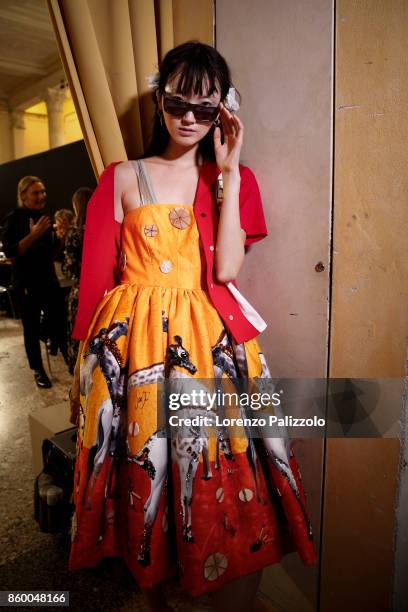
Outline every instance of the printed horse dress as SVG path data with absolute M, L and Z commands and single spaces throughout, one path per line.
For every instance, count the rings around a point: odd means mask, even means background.
M 81 404 L 74 488 L 75 511 L 72 520 L 70 570 L 93 566 L 106 556 L 122 556 L 139 586 L 149 588 L 167 576 L 178 574 L 182 585 L 195 596 L 220 587 L 224 583 L 277 562 L 289 551 L 297 551 L 305 565 L 317 563 L 300 471 L 287 439 L 269 437 L 233 436 L 227 427 L 218 426 L 213 436 L 205 426 L 187 424 L 166 437 L 159 409 L 162 381 L 171 381 L 171 389 L 183 389 L 190 380 L 215 391 L 223 383 L 235 385 L 237 380 L 266 380 L 271 376 L 257 338 L 238 345 L 229 334 L 204 288 L 203 259 L 193 205 L 157 203 L 143 163 L 135 164 L 141 188 L 141 206 L 125 214 L 122 230 L 121 283 L 106 295 L 96 309 L 81 355 Z M 221 408 L 202 405 L 173 411 L 179 417 L 197 415 L 214 417 Z

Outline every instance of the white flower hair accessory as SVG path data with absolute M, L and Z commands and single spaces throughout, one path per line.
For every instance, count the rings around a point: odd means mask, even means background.
M 148 87 L 153 90 L 158 88 L 160 76 L 159 72 L 157 72 L 153 74 L 147 76 L 146 79 L 148 82 Z
M 240 107 L 238 100 L 236 98 L 236 90 L 234 87 L 230 87 L 227 95 L 225 98 L 224 102 L 224 106 L 231 112 L 237 111 Z

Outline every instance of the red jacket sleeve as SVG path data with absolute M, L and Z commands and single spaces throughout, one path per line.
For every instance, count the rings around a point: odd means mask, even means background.
M 114 220 L 114 169 L 116 164 L 110 164 L 101 175 L 99 184 L 88 204 L 87 209 L 82 260 L 79 291 L 79 303 L 72 337 L 79 340 L 85 339 L 96 307 L 103 297 L 105 293 L 113 289 L 116 283 L 116 274 L 118 257 L 120 250 L 120 224 Z
M 263 207 L 259 187 L 254 174 L 250 168 L 240 165 L 241 182 L 240 189 L 240 218 L 241 226 L 246 232 L 245 246 L 249 245 L 266 237 L 268 233 L 265 221 Z

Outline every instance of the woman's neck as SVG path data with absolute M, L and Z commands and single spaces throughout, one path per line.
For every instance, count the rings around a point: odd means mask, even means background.
M 176 165 L 180 167 L 187 167 L 200 165 L 202 162 L 198 144 L 193 145 L 192 147 L 187 148 L 180 145 L 171 140 L 170 140 L 164 152 L 161 157 L 167 161 L 172 163 L 172 165 Z

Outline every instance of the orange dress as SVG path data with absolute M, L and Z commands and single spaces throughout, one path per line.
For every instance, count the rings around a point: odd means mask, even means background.
M 77 448 L 70 570 L 93 566 L 105 556 L 122 556 L 139 585 L 147 589 L 167 576 L 177 573 L 183 586 L 194 595 L 219 588 L 223 583 L 279 561 L 286 552 L 297 550 L 305 564 L 317 563 L 299 469 L 287 440 L 251 438 L 245 428 L 187 426 L 172 428 L 170 436 L 165 435 L 161 388 L 164 380 L 172 380 L 172 389 L 185 389 L 188 381 L 215 392 L 221 380 L 229 393 L 237 380 L 254 381 L 271 376 L 257 339 L 237 345 L 224 328 L 223 322 L 204 288 L 201 247 L 192 205 L 159 204 L 139 176 L 139 183 L 145 191 L 141 206 L 125 214 L 122 230 L 122 283 L 107 294 L 96 309 L 81 356 L 81 409 Z M 179 411 L 168 411 L 172 416 L 215 415 L 220 407 L 190 406 Z M 237 416 L 237 405 L 225 412 Z

